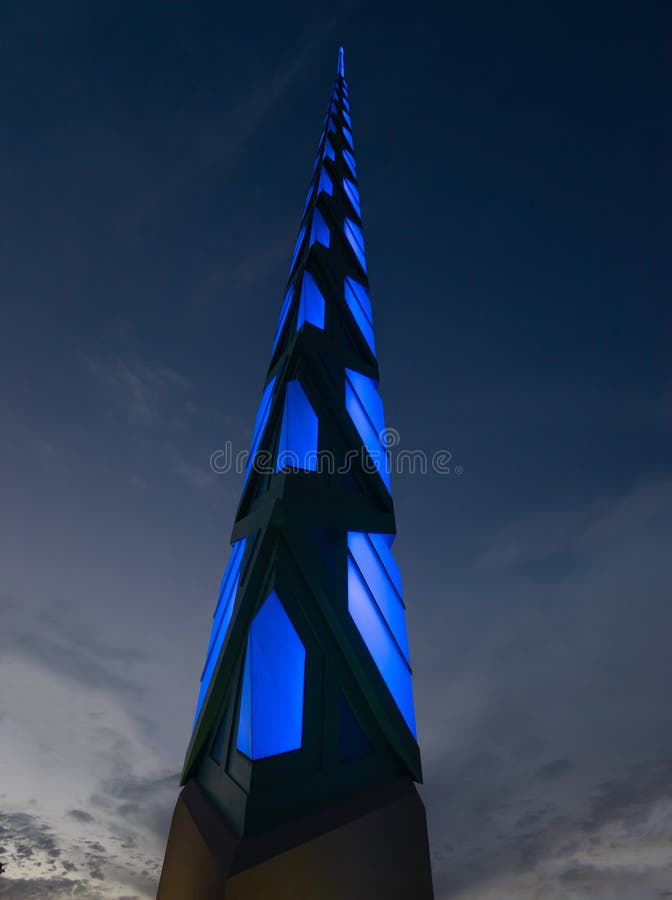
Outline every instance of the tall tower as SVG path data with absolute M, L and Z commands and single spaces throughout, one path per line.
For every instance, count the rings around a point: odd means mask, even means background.
M 400 573 L 391 550 L 396 531 L 384 429 L 348 93 L 341 47 L 335 81 L 324 121 L 258 412 L 232 536 L 232 550 L 220 588 L 177 805 L 174 813 L 158 895 L 159 900 L 283 900 L 389 900 L 402 897 L 423 900 L 433 897 L 424 809 L 413 783 L 422 780 Z

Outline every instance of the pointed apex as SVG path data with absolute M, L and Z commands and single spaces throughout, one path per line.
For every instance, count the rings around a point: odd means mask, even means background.
M 338 58 L 337 74 L 345 78 L 344 65 L 344 51 L 343 46 L 339 47 Z

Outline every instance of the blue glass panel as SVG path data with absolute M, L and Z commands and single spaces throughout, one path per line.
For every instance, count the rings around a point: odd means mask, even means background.
M 358 217 L 361 218 L 361 210 L 359 192 L 356 186 L 353 182 L 346 178 L 343 181 L 344 190 Z
M 325 170 L 321 171 L 318 187 L 318 192 L 324 192 L 330 196 L 332 195 L 333 191 L 333 187 L 332 182 L 329 176 Z
M 346 369 L 346 408 L 386 487 L 390 491 L 390 480 L 385 449 L 381 442 L 380 435 L 384 428 L 384 418 L 382 402 L 376 388 L 376 383 L 370 378 L 352 370 Z
M 325 303 L 324 299 L 313 277 L 309 272 L 304 272 L 303 281 L 301 290 L 299 310 L 297 321 L 297 331 L 301 328 L 305 321 L 320 329 L 324 329 Z
M 402 588 L 401 575 L 397 564 L 391 552 L 391 545 L 394 540 L 394 534 L 384 534 L 370 533 L 369 537 L 385 568 L 388 575 L 392 581 L 400 597 L 403 597 Z
M 357 302 L 361 308 L 364 315 L 369 324 L 372 325 L 372 311 L 371 304 L 366 287 L 348 276 L 345 281 L 346 289 L 351 291 L 355 295 Z
M 305 671 L 305 649 L 277 594 L 273 590 L 266 600 L 252 622 L 247 644 L 237 739 L 237 748 L 249 758 L 255 760 L 299 749 L 302 744 Z
M 344 158 L 350 169 L 355 179 L 357 178 L 356 166 L 353 154 L 349 150 L 345 149 L 343 153 Z
M 372 352 L 375 356 L 374 332 L 371 318 L 371 304 L 365 287 L 357 282 L 350 278 L 346 278 L 345 283 L 345 298 L 349 308 L 360 330 Z
M 288 315 L 293 295 L 293 288 L 291 285 L 285 295 L 274 340 L 272 351 L 272 355 L 275 351 L 284 327 L 284 325 Z
M 327 172 L 323 169 L 320 173 L 317 189 L 317 193 L 323 192 L 331 196 L 333 192 L 333 184 Z M 315 183 L 312 181 L 307 194 L 303 210 L 302 219 L 305 215 L 311 200 L 315 192 Z
M 405 619 L 405 611 L 401 597 L 367 534 L 358 532 L 349 532 L 348 537 L 348 548 L 363 580 L 376 603 L 400 649 L 407 661 L 410 661 Z
M 324 149 L 323 153 L 323 157 L 331 159 L 333 162 L 335 159 L 335 152 L 333 147 L 328 137 L 325 141 Z
M 348 113 L 347 109 L 343 108 L 345 109 L 342 112 L 343 117 L 345 121 L 349 128 L 352 128 L 351 118 L 349 113 Z
M 328 249 L 330 241 L 330 231 L 322 215 L 318 209 L 314 209 L 310 235 L 310 247 L 316 242 L 322 243 Z
M 363 270 L 366 272 L 366 262 L 364 250 L 363 233 L 361 227 L 346 217 L 344 227 L 344 232 Z
M 328 130 L 329 133 L 336 134 L 337 132 L 337 128 L 333 118 L 330 117 L 329 121 Z
M 353 561 L 348 559 L 348 609 L 372 657 L 412 734 L 416 737 L 416 729 L 411 677 L 410 670 L 360 575 Z
M 353 140 L 352 135 L 348 128 L 344 126 L 342 132 L 347 142 L 351 149 L 353 148 Z
M 318 426 L 318 419 L 299 381 L 294 380 L 287 383 L 276 465 L 276 472 L 285 467 L 313 471 L 317 470 Z
M 346 369 L 346 374 L 348 379 L 360 398 L 367 415 L 377 432 L 382 432 L 385 426 L 382 400 L 377 390 L 377 383 L 372 379 L 354 370 Z
M 273 390 L 276 379 L 275 375 L 265 387 L 260 405 L 258 409 L 251 443 L 249 456 L 243 482 L 243 488 L 246 483 L 254 462 L 255 457 L 266 426 L 270 410 Z
M 235 543 L 222 579 L 217 606 L 214 615 L 205 664 L 202 675 L 194 722 L 195 725 L 208 690 L 213 673 L 219 659 L 220 654 L 232 615 L 240 576 L 240 569 L 245 547 L 245 538 Z
M 292 260 L 290 267 L 290 274 L 293 269 L 302 246 L 303 241 L 305 234 L 305 226 L 301 228 L 298 236 Z
M 302 214 L 302 220 L 305 215 L 314 192 L 314 181 L 311 181 L 306 197 Z

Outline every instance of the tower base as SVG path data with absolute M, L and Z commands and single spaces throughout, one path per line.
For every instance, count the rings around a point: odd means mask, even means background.
M 173 816 L 158 892 L 156 900 L 403 900 L 434 900 L 424 806 L 412 781 L 403 779 L 263 834 L 246 838 L 237 838 L 216 806 L 195 780 L 189 781 L 180 793 Z

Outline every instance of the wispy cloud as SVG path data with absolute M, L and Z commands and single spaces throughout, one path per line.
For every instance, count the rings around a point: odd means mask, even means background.
M 191 384 L 188 378 L 169 367 L 113 356 L 106 357 L 85 355 L 83 361 L 88 374 L 102 387 L 108 401 L 127 419 L 129 424 L 149 428 L 174 422 L 177 410 L 185 405 L 185 399 L 191 388 Z
M 662 480 L 637 486 L 623 495 L 567 511 L 512 523 L 502 533 L 490 535 L 485 552 L 471 562 L 472 587 L 468 595 L 450 594 L 448 610 L 456 622 L 455 630 L 441 646 L 441 657 L 416 663 L 416 682 L 442 680 L 442 700 L 421 694 L 418 700 L 426 730 L 421 731 L 438 896 L 463 900 L 532 900 L 549 897 L 623 899 L 657 896 L 672 884 L 672 731 L 665 688 L 672 678 L 668 641 L 671 620 L 672 570 L 664 550 L 672 525 L 672 483 Z M 435 631 L 431 640 L 416 633 L 415 640 L 429 648 L 437 647 Z

